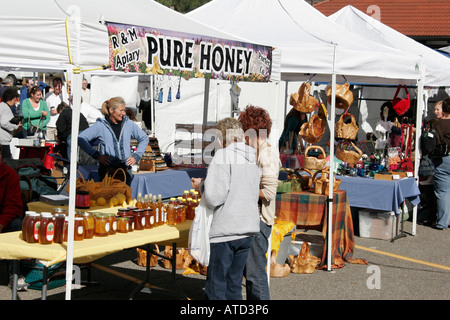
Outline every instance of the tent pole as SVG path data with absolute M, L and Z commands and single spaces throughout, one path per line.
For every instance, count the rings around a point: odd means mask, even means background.
M 424 91 L 425 67 L 423 55 L 421 57 L 420 68 L 421 74 L 420 78 L 417 83 L 417 90 L 418 88 L 417 97 L 416 124 L 415 145 L 414 177 L 419 184 L 418 176 L 418 172 L 420 161 L 420 144 L 422 124 L 424 105 L 425 94 Z M 414 236 L 416 235 L 417 219 L 417 206 L 414 206 L 413 211 L 413 216 L 412 235 Z
M 76 186 L 77 165 L 78 149 L 78 142 L 76 138 L 71 139 L 70 170 L 69 201 L 68 212 L 69 210 L 69 218 L 67 242 L 66 265 L 66 301 L 71 299 L 73 264 L 74 227 L 75 204 Z M 72 122 L 71 137 L 78 137 L 80 116 L 81 95 L 82 75 L 80 74 L 72 74 L 72 82 L 71 84 L 73 97 L 72 112 Z
M 332 84 L 331 114 L 330 125 L 330 149 L 329 172 L 329 187 L 328 208 L 328 212 L 327 216 L 328 220 L 327 227 L 327 270 L 331 272 L 332 254 L 332 240 L 333 218 L 333 196 L 334 184 L 333 182 L 334 174 L 333 170 L 334 166 L 334 146 L 335 134 L 334 130 L 335 124 L 335 108 L 336 80 L 336 73 L 335 69 L 336 59 L 336 44 L 333 44 L 333 61 Z

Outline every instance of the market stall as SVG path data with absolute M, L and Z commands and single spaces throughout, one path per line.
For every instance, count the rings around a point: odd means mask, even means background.
M 0 66 L 3 70 L 53 72 L 66 72 L 71 85 L 73 100 L 73 124 L 78 124 L 81 99 L 81 82 L 83 74 L 113 67 L 115 71 L 107 71 L 113 74 L 120 74 L 129 71 L 148 74 L 161 74 L 185 71 L 192 76 L 208 79 L 214 74 L 229 76 L 245 76 L 247 81 L 269 81 L 272 69 L 274 76 L 278 71 L 270 62 L 267 55 L 272 53 L 272 47 L 251 44 L 240 38 L 203 25 L 153 1 L 133 1 L 134 10 L 117 10 L 124 5 L 119 1 L 79 1 L 74 6 L 71 1 L 60 0 L 41 2 L 28 1 L 9 4 L 8 11 L 3 12 L 0 18 Z M 73 244 L 76 166 L 70 166 L 69 231 L 67 249 L 67 283 L 66 298 L 70 299 L 72 280 Z M 174 43 L 173 49 L 183 47 L 184 52 L 176 51 L 175 60 L 165 61 L 153 50 L 134 48 L 132 56 L 126 54 L 125 42 L 134 45 L 138 42 L 145 46 L 159 45 L 158 35 L 165 35 L 165 39 Z M 195 64 L 194 54 L 198 54 L 199 49 L 193 50 L 203 40 L 202 44 L 209 48 L 215 43 L 214 49 L 209 53 L 224 57 L 224 50 L 232 50 L 232 55 L 240 55 L 234 60 L 240 63 L 227 65 L 228 70 L 223 70 L 224 60 L 219 64 L 209 56 L 207 66 Z M 77 144 L 75 139 L 72 144 L 71 163 L 76 163 Z M 73 125 L 71 135 L 78 136 L 78 125 Z M 149 14 L 151 13 L 151 28 L 147 27 Z M 256 59 L 252 48 L 259 48 Z M 147 38 L 142 33 L 147 31 L 152 35 Z M 35 37 L 34 34 L 45 34 L 45 37 Z M 269 66 L 263 69 L 258 63 Z M 14 33 L 5 32 L 14 29 Z M 141 33 L 136 33 L 138 27 Z M 135 69 L 130 71 L 130 65 Z M 117 42 L 117 39 L 126 41 Z M 114 48 L 117 43 L 120 47 Z
M 329 166 L 334 169 L 335 153 L 335 139 L 336 109 L 339 105 L 336 96 L 342 88 L 352 83 L 403 84 L 417 86 L 419 97 L 423 92 L 423 67 L 421 58 L 417 55 L 378 44 L 347 30 L 329 20 L 322 14 L 304 1 L 287 0 L 277 1 L 236 0 L 230 1 L 214 0 L 188 14 L 188 16 L 224 31 L 241 35 L 246 38 L 261 42 L 269 41 L 281 49 L 281 79 L 287 81 L 296 81 L 329 83 L 327 90 L 328 101 L 322 100 L 330 106 L 326 122 L 330 132 Z M 333 204 L 334 170 L 330 170 L 329 179 L 329 212 L 333 212 Z M 295 97 L 295 93 L 285 91 L 285 115 L 290 98 Z M 298 91 L 298 98 L 311 96 L 315 98 L 312 90 L 305 95 L 302 90 Z M 421 114 L 423 101 L 419 100 L 416 114 Z M 328 247 L 331 252 L 331 232 L 328 237 Z M 341 75 L 345 83 L 337 86 L 338 79 L 341 80 Z M 333 216 L 328 214 L 329 224 L 331 226 Z M 327 265 L 331 267 L 330 259 Z M 416 160 L 418 152 L 416 148 Z

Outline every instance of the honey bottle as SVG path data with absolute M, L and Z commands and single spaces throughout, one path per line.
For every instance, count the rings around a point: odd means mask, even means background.
M 184 190 L 184 192 L 182 196 L 183 200 L 184 198 L 186 201 L 189 196 L 189 191 L 188 190 Z
M 142 209 L 143 204 L 142 201 L 142 194 L 140 193 L 138 193 L 137 202 L 136 201 L 136 206 L 138 209 Z
M 49 212 L 42 212 L 41 215 L 41 220 L 39 228 L 39 244 L 51 244 L 53 241 L 54 236 L 55 232 L 55 227 L 52 214 Z
M 162 201 L 162 197 L 160 193 L 158 196 L 158 200 L 156 206 L 157 206 L 159 210 L 160 220 L 160 225 L 164 225 L 166 222 L 166 216 L 164 208 L 164 205 Z
M 166 211 L 167 213 L 167 224 L 170 225 L 174 225 L 175 223 L 175 209 L 173 204 L 171 203 L 169 203 L 169 204 Z
M 40 214 L 34 212 L 29 214 L 29 220 L 27 221 L 26 232 L 27 230 L 26 241 L 29 243 L 38 243 L 39 239 L 39 231 L 40 223 L 41 217 L 40 219 Z

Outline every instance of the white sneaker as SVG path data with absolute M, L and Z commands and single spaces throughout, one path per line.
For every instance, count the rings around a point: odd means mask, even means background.
M 24 276 L 20 276 L 18 277 L 17 286 L 17 291 L 27 291 L 27 284 Z M 13 276 L 10 276 L 9 283 L 8 282 L 8 287 L 12 288 L 13 280 Z

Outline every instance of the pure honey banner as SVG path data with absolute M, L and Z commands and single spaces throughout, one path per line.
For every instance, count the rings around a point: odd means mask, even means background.
M 187 79 L 209 77 L 213 79 L 266 82 L 270 80 L 272 61 L 272 47 L 248 43 L 208 37 L 141 26 L 126 25 L 108 22 L 110 69 L 117 71 L 153 74 L 181 76 Z

